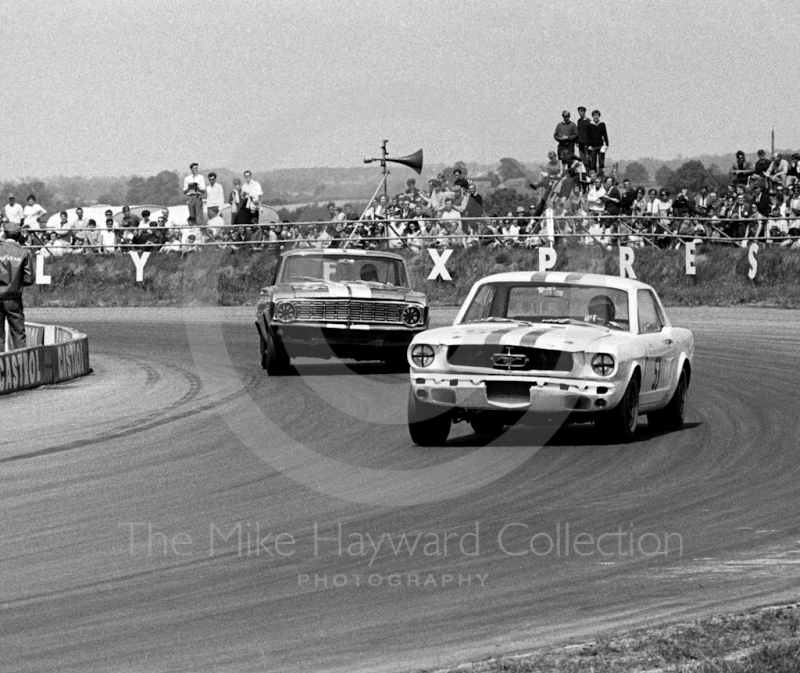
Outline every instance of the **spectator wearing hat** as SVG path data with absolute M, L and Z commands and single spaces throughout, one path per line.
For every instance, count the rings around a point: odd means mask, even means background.
M 24 208 L 18 203 L 17 203 L 13 194 L 9 194 L 7 198 L 8 202 L 4 207 L 4 212 L 6 220 L 12 223 L 21 225 L 24 217 Z
M 198 163 L 194 162 L 190 164 L 190 174 L 184 178 L 183 189 L 183 193 L 186 195 L 189 214 L 194 217 L 196 222 L 202 225 L 203 221 L 203 198 L 206 193 L 206 185 L 205 178 L 199 172 L 199 167 Z
M 25 320 L 22 296 L 24 287 L 32 285 L 34 281 L 34 264 L 31 252 L 20 245 L 22 238 L 22 228 L 20 222 L 8 222 L 3 224 L 4 238 L 0 243 L 0 352 L 5 351 L 5 326 L 7 321 L 9 330 L 12 349 L 26 348 Z
M 558 143 L 558 157 L 565 165 L 571 161 L 574 155 L 575 144 L 578 139 L 578 129 L 576 124 L 570 120 L 570 114 L 567 109 L 562 112 L 562 121 L 557 124 L 554 134 L 554 138 Z
M 577 108 L 579 116 L 578 120 L 576 124 L 578 132 L 577 142 L 581 161 L 588 166 L 589 162 L 589 155 L 588 151 L 589 141 L 589 126 L 591 123 L 590 119 L 586 116 L 586 108 L 582 106 Z
M 604 175 L 604 171 L 605 153 L 610 144 L 605 123 L 601 119 L 601 114 L 599 110 L 593 110 L 591 114 L 592 118 L 589 128 L 589 149 L 590 155 L 589 168 L 598 171 L 600 175 Z

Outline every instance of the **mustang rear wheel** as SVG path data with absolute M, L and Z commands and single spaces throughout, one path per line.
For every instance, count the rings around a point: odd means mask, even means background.
M 638 376 L 635 374 L 630 381 L 622 399 L 618 405 L 598 418 L 595 423 L 597 428 L 613 441 L 624 443 L 630 442 L 634 436 L 638 425 L 640 384 Z
M 449 409 L 426 403 L 418 399 L 411 388 L 409 392 L 408 405 L 408 427 L 411 438 L 414 443 L 421 446 L 438 446 L 444 444 L 449 434 L 451 426 L 451 414 Z
M 286 374 L 290 366 L 290 358 L 284 346 L 275 340 L 271 333 L 268 330 L 266 340 L 261 339 L 261 358 L 262 366 L 270 376 L 277 376 Z
M 677 430 L 681 428 L 684 422 L 687 405 L 688 395 L 688 375 L 685 367 L 681 372 L 677 387 L 669 403 L 664 409 L 648 414 L 648 422 L 651 428 L 655 430 Z

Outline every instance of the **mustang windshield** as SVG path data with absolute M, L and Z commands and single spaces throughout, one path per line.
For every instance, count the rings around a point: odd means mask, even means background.
M 373 282 L 390 285 L 408 287 L 408 283 L 403 262 L 393 258 L 349 255 L 344 252 L 340 255 L 303 255 L 285 257 L 277 283 L 285 283 L 315 281 L 328 282 Z
M 630 330 L 628 292 L 607 287 L 559 284 L 500 282 L 482 285 L 475 295 L 464 316 L 462 323 L 490 321 L 494 322 L 508 320 L 527 322 L 599 324 L 613 329 Z

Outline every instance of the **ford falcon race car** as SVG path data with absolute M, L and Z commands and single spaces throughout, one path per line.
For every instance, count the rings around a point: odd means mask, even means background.
M 677 429 L 683 425 L 692 370 L 693 336 L 689 330 L 672 326 L 655 291 L 649 285 L 633 280 L 595 274 L 514 272 L 487 276 L 472 287 L 452 326 L 429 330 L 416 336 L 408 349 L 411 385 L 408 404 L 408 425 L 412 441 L 425 447 L 444 443 L 454 422 L 467 421 L 478 434 L 500 434 L 506 425 L 550 417 L 561 422 L 593 421 L 598 430 L 616 441 L 630 441 L 636 432 L 639 414 L 647 414 L 650 427 L 664 430 Z
M 428 309 L 425 295 L 410 289 L 404 259 L 399 255 L 380 251 L 333 249 L 302 249 L 283 253 L 279 259 L 271 285 L 262 289 L 257 305 L 256 324 L 259 334 L 262 367 L 272 376 L 287 373 L 292 357 L 371 359 L 382 360 L 391 366 L 405 368 L 407 347 L 414 336 L 425 329 L 428 323 Z

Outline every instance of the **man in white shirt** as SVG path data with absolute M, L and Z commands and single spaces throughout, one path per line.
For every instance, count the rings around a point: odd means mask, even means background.
M 39 230 L 42 228 L 41 223 L 42 219 L 47 215 L 47 211 L 39 204 L 36 201 L 35 195 L 32 194 L 27 197 L 27 204 L 23 210 L 24 219 L 23 226 L 30 230 Z
M 24 208 L 18 203 L 16 203 L 14 194 L 10 194 L 8 197 L 8 202 L 4 207 L 5 218 L 12 223 L 21 225 L 24 215 Z
M 197 250 L 196 244 L 204 242 L 204 238 L 202 230 L 198 225 L 195 217 L 191 215 L 187 219 L 187 228 L 182 229 L 181 239 L 185 250 L 187 245 L 191 245 L 193 250 Z
M 83 246 L 86 241 L 86 231 L 84 231 L 88 226 L 87 220 L 84 219 L 84 210 L 80 207 L 76 207 L 76 219 L 69 224 L 69 227 L 72 231 L 72 244 Z
M 203 225 L 203 198 L 206 193 L 206 187 L 205 178 L 199 174 L 199 164 L 195 162 L 189 165 L 191 173 L 184 179 L 183 191 L 187 198 L 187 203 L 190 216 L 194 216 L 197 223 Z
M 207 225 L 210 235 L 215 239 L 219 238 L 226 226 L 223 218 L 216 207 L 212 206 L 209 210 L 209 219 Z
M 207 210 L 210 218 L 212 217 L 211 210 L 215 207 L 218 213 L 225 203 L 225 195 L 223 187 L 220 183 L 217 182 L 217 174 L 211 171 L 208 175 L 208 180 L 206 202 Z
M 256 181 L 252 179 L 251 171 L 244 171 L 244 183 L 241 188 L 242 196 L 245 202 L 242 206 L 250 211 L 250 224 L 257 224 L 259 220 L 259 216 L 260 200 L 263 195 L 263 191 L 260 184 Z

